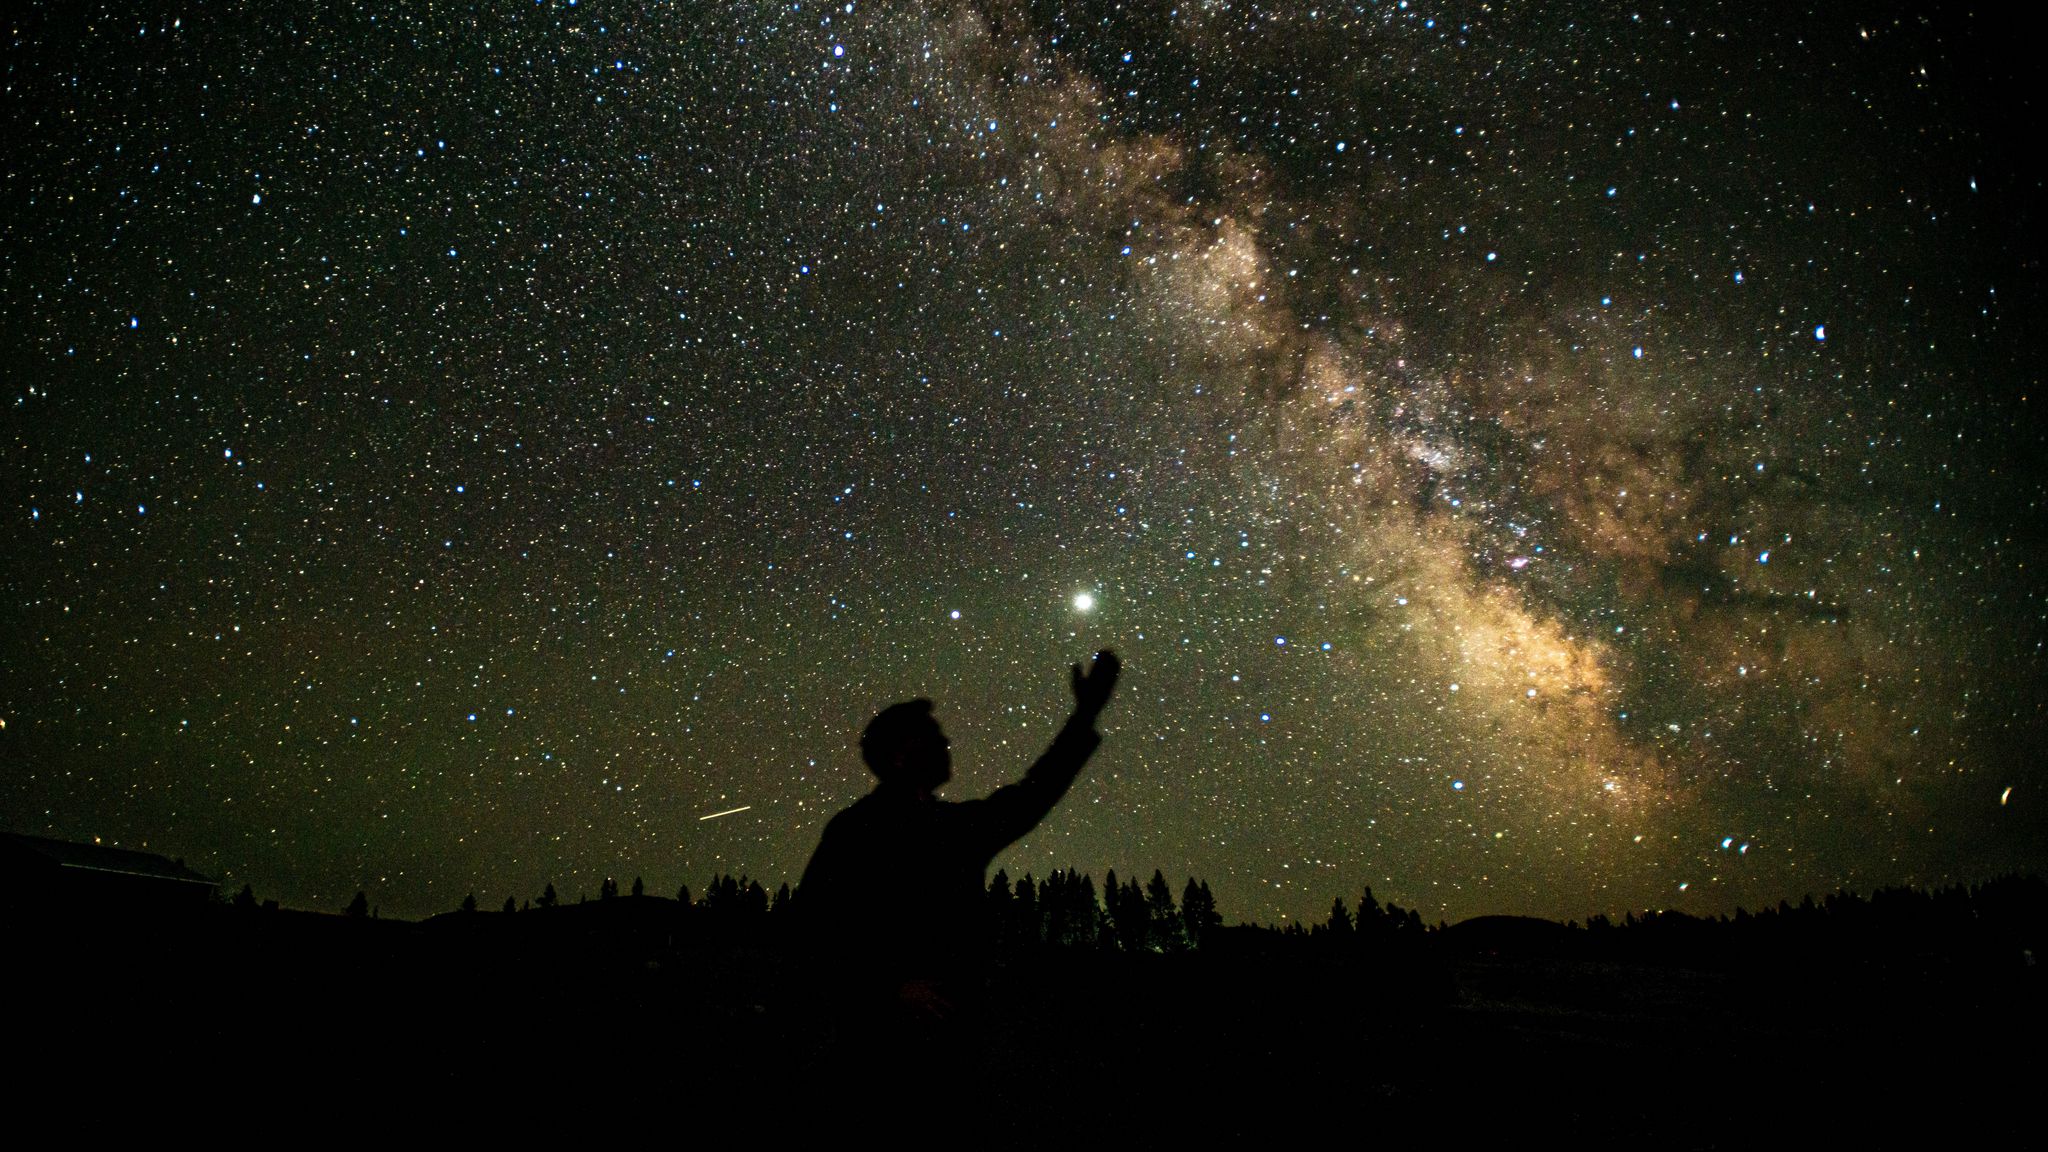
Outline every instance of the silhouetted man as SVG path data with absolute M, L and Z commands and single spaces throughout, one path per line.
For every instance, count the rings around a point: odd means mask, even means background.
M 1093 725 L 1112 693 L 1121 668 L 1114 652 L 1097 652 L 1087 673 L 1076 663 L 1071 671 L 1075 710 L 1049 748 L 1018 782 L 1002 787 L 985 799 L 954 803 L 933 794 L 951 777 L 949 741 L 932 715 L 932 701 L 920 699 L 889 706 L 872 720 L 861 737 L 862 757 L 878 780 L 872 792 L 836 815 L 828 824 L 804 874 L 797 903 L 817 942 L 850 965 L 896 988 L 906 1000 L 933 994 L 934 983 L 952 972 L 977 941 L 985 899 L 984 872 L 998 852 L 1030 831 L 1059 801 L 1101 740 Z

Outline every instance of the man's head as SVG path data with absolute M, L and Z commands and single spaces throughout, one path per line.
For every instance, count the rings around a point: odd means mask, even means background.
M 860 740 L 863 759 L 881 783 L 924 791 L 935 789 L 950 780 L 950 743 L 932 714 L 933 702 L 923 698 L 892 705 L 878 714 L 866 727 Z

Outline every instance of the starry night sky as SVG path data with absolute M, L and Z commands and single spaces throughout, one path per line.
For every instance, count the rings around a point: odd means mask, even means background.
M 0 827 L 158 850 L 289 905 L 338 909 L 356 889 L 405 916 L 642 875 L 657 893 L 725 871 L 793 881 L 829 814 L 867 789 L 857 731 L 886 702 L 929 694 L 954 740 L 957 799 L 1017 776 L 1064 717 L 1067 663 L 1113 645 L 1129 666 L 1089 772 L 1006 866 L 1207 877 L 1229 919 L 1318 916 L 1365 885 L 1435 918 L 1669 907 L 1705 913 L 1843 886 L 1948 882 L 2043 866 L 2043 512 L 2037 118 L 2008 29 L 1963 12 L 1700 5 L 1106 2 L 524 3 L 488 5 L 175 5 L 143 15 L 58 3 L 13 19 L 5 46 L 0 231 L 0 604 Z

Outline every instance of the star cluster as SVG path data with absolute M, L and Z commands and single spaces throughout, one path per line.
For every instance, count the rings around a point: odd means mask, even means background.
M 540 1 L 462 7 L 151 12 L 45 5 L 8 29 L 0 290 L 7 415 L 0 489 L 0 813 L 10 829 L 163 850 L 293 904 L 336 907 L 360 887 L 399 913 L 643 874 L 656 892 L 721 871 L 794 879 L 827 816 L 867 788 L 854 738 L 881 705 L 928 694 L 954 739 L 960 797 L 1017 775 L 1065 714 L 1065 664 L 1112 645 L 1128 665 L 1090 772 L 1005 865 L 1208 877 L 1227 916 L 1312 917 L 1363 886 L 1436 917 L 1673 907 L 1706 913 L 1834 887 L 1964 880 L 2041 864 L 2042 644 L 2038 184 L 2011 133 L 2032 106 L 1987 19 L 1696 6 L 847 0 L 709 5 Z

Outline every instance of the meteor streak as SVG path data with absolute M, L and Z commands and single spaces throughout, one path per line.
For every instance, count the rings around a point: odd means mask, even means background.
M 751 809 L 752 805 L 741 806 L 697 817 L 700 822 L 730 815 Z

